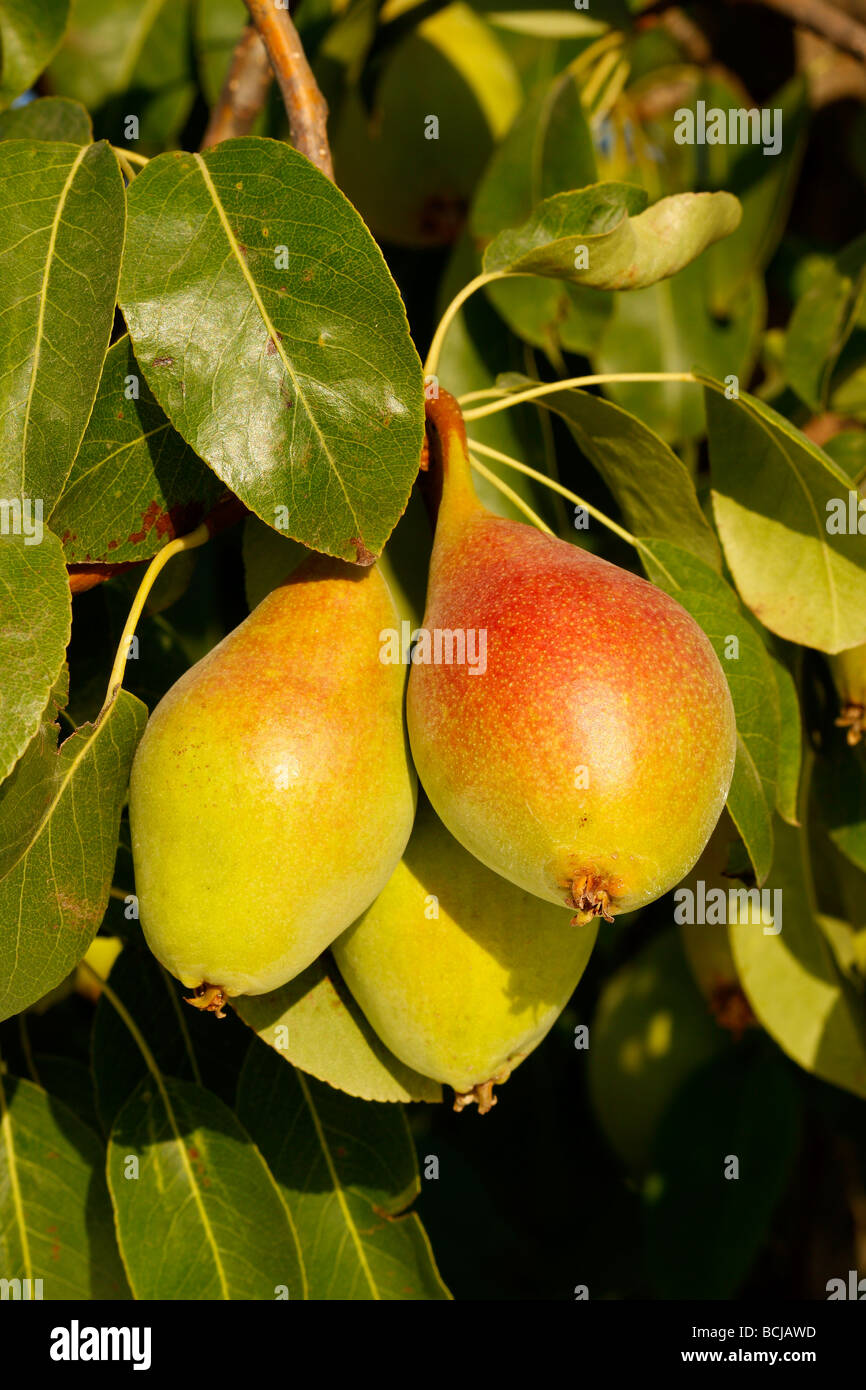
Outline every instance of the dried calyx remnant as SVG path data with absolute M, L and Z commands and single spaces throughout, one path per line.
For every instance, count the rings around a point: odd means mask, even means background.
M 498 1102 L 498 1098 L 493 1092 L 494 1085 L 506 1080 L 508 1073 L 504 1075 L 497 1073 L 496 1077 L 475 1085 L 471 1090 L 461 1093 L 455 1092 L 453 1110 L 459 1113 L 472 1104 L 477 1104 L 479 1114 L 487 1114 Z
M 861 740 L 866 730 L 866 706 L 857 702 L 848 702 L 843 704 L 839 716 L 835 721 L 837 727 L 845 728 L 847 743 L 851 746 L 856 746 Z
M 613 922 L 614 918 L 610 910 L 612 898 L 610 882 L 592 873 L 582 873 L 573 880 L 566 898 L 566 905 L 576 910 L 572 921 L 572 925 L 584 925 L 595 917 L 602 916 L 606 922 Z
M 225 1014 L 225 1007 L 228 1001 L 224 990 L 220 987 L 211 985 L 205 982 L 196 987 L 192 996 L 186 996 L 186 1002 L 199 1010 L 216 1013 L 217 1018 L 223 1018 Z

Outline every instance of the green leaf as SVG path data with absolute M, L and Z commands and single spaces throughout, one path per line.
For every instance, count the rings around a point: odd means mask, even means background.
M 156 157 L 131 185 L 129 234 L 120 297 L 138 361 L 157 400 L 183 438 L 257 515 L 274 526 L 288 508 L 287 533 L 309 546 L 356 561 L 378 553 L 404 507 L 419 461 L 423 427 L 423 379 L 398 292 L 370 235 L 346 199 L 302 154 L 275 142 L 253 137 L 225 142 L 202 155 L 173 154 Z M 283 247 L 289 268 L 276 269 Z
M 0 114 L 0 140 L 17 139 L 72 143 L 78 145 L 87 145 L 92 142 L 93 134 L 89 115 L 80 103 L 63 97 L 43 97 Z
M 192 531 L 226 489 L 211 471 L 203 464 L 173 428 L 143 380 L 127 335 L 112 345 L 106 357 L 95 405 L 72 471 L 50 520 L 52 528 L 62 538 L 67 563 L 86 561 L 119 562 L 149 558 L 177 535 Z
M 809 1073 L 866 1098 L 866 1023 L 862 1001 L 841 974 L 816 917 L 805 834 L 777 820 L 775 828 L 776 854 L 767 890 L 773 893 L 774 925 L 782 928 L 775 934 L 765 934 L 765 927 L 743 923 L 729 925 L 729 935 L 740 981 L 756 1017 L 785 1052 Z
M 267 995 L 241 996 L 230 1002 L 240 1016 L 285 1061 L 340 1090 L 369 1101 L 442 1101 L 441 1085 L 412 1071 L 388 1051 L 368 1024 L 339 975 L 332 960 L 326 955 L 282 988 Z
M 117 1116 L 109 1141 L 107 1173 L 122 1258 L 135 1299 L 210 1300 L 304 1299 L 307 1293 L 303 1264 L 290 1214 L 261 1155 L 228 1107 L 205 1089 L 173 1078 L 147 1076 Z
M 449 4 L 429 16 L 420 7 L 385 25 L 380 61 L 368 61 L 358 86 L 349 86 L 330 126 L 336 180 L 379 240 L 415 248 L 453 243 L 464 223 L 468 204 L 498 141 L 505 135 L 523 100 L 520 78 L 503 42 L 467 3 Z M 368 10 L 357 5 L 347 13 L 338 49 L 334 32 L 321 57 L 354 70 L 359 61 Z M 389 31 L 411 23 L 415 27 L 403 37 L 388 38 Z M 373 93 L 364 79 L 382 72 Z
M 664 1299 L 733 1299 L 766 1240 L 772 1216 L 784 1194 L 797 1153 L 800 1128 L 800 1098 L 788 1065 L 774 1051 L 737 1048 L 711 1061 L 687 1082 L 664 1117 L 654 1150 L 653 1171 L 643 1187 L 648 1266 L 657 1294 Z M 732 1157 L 740 1164 L 736 1176 L 728 1172 Z
M 193 12 L 194 40 L 199 78 L 206 103 L 210 108 L 216 104 L 228 72 L 235 46 L 250 17 L 243 0 L 208 0 L 207 4 L 195 4 Z
M 101 132 L 109 135 L 117 143 L 127 138 L 124 128 L 127 114 L 136 114 L 140 123 L 139 139 L 148 144 L 169 139 L 185 122 L 196 94 L 191 72 L 191 0 L 101 0 L 76 0 L 67 39 L 51 66 L 49 77 L 54 91 L 75 98 L 92 111 L 99 111 L 97 122 Z
M 727 807 L 747 847 L 759 883 L 765 880 L 773 861 L 773 812 L 775 808 L 780 724 L 779 695 L 771 661 L 755 624 L 741 609 L 736 596 L 723 577 L 700 560 L 667 541 L 646 540 L 640 549 L 649 577 L 685 607 L 710 639 L 728 682 L 735 711 L 737 727 L 737 756 Z
M 72 1110 L 37 1086 L 0 1071 L 0 1264 L 4 1279 L 42 1280 L 41 1295 L 32 1288 L 30 1296 L 50 1300 L 128 1299 L 129 1295 L 118 1254 L 104 1175 L 104 1147 L 92 1131 Z
M 508 10 L 486 12 L 485 16 L 488 22 L 495 27 L 516 33 L 546 39 L 595 37 L 605 32 L 608 26 L 603 21 L 591 18 L 588 14 L 571 13 L 554 10 Z
M 7 776 L 39 728 L 49 695 L 63 668 L 72 620 L 70 589 L 62 551 L 55 536 L 46 530 L 37 544 L 38 535 L 3 535 L 0 539 L 0 719 L 0 781 Z
M 710 302 L 714 314 L 722 317 L 732 312 L 740 296 L 754 277 L 763 275 L 785 230 L 806 146 L 811 114 L 808 85 L 800 74 L 767 100 L 766 108 L 781 110 L 782 148 L 772 156 L 765 155 L 763 144 L 695 147 L 698 159 L 710 155 L 713 186 L 727 191 L 740 199 L 743 219 L 731 236 L 711 249 L 707 256 L 709 280 L 712 286 Z M 703 78 L 695 97 L 705 99 L 708 105 L 728 110 L 754 106 L 741 87 L 716 74 Z
M 860 869 L 866 871 L 866 750 L 861 746 L 851 748 L 839 736 L 839 743 L 831 744 L 824 757 L 816 763 L 814 778 L 815 791 L 821 810 L 822 821 L 830 838 L 842 854 Z
M 0 143 L 0 313 L 5 328 L 0 343 L 0 496 L 41 498 L 46 516 L 51 512 L 71 468 L 91 412 L 112 327 L 124 234 L 125 203 L 123 182 L 114 155 L 105 143 L 83 147 L 62 143 L 7 141 Z
M 655 372 L 689 372 L 696 367 L 722 379 L 731 374 L 747 380 L 759 348 L 766 314 L 764 283 L 756 276 L 741 292 L 725 320 L 714 317 L 710 305 L 710 279 L 706 257 L 699 257 L 675 276 L 635 293 L 613 296 L 613 316 L 592 359 L 596 370 L 604 373 Z M 607 383 L 603 391 L 668 441 L 695 439 L 705 434 L 706 426 L 701 392 L 692 384 L 671 381 L 648 383 Z
M 426 1233 L 417 1214 L 401 1215 L 421 1190 L 414 1148 L 402 1106 L 375 1104 L 351 1098 L 285 1065 L 268 1049 L 254 1042 L 245 1061 L 238 1088 L 237 1114 L 263 1154 L 293 1216 L 305 1262 L 313 1300 L 441 1300 L 449 1297 L 437 1270 Z
M 798 810 L 799 790 L 803 756 L 803 733 L 799 700 L 796 683 L 792 674 L 776 649 L 778 645 L 769 637 L 768 650 L 778 691 L 780 719 L 779 732 L 776 800 L 776 808 L 780 816 L 791 825 L 799 825 Z
M 0 109 L 7 106 L 17 97 L 27 90 L 47 65 L 62 40 L 69 14 L 70 0 L 41 0 L 35 5 L 32 0 L 0 0 Z
M 674 195 L 646 208 L 647 192 L 627 184 L 603 183 L 579 191 L 554 195 L 540 204 L 522 228 L 500 232 L 484 253 L 485 272 L 546 275 L 601 289 L 639 289 L 675 274 L 715 241 L 729 234 L 738 224 L 740 213 L 738 201 L 726 193 Z M 575 268 L 575 252 L 585 246 L 588 264 L 586 269 Z
M 850 482 L 841 469 L 792 425 L 759 399 L 741 392 L 738 399 L 728 400 L 709 384 L 705 394 L 713 488 L 714 515 L 729 567 L 743 600 L 765 627 L 787 640 L 834 654 L 866 640 L 866 613 L 864 575 L 866 568 L 866 536 L 831 533 L 828 529 L 832 516 L 827 504 L 837 498 L 847 505 Z
M 664 442 L 637 417 L 598 396 L 572 389 L 540 397 L 536 403 L 564 418 L 578 447 L 603 477 L 618 504 L 628 527 L 639 536 L 671 541 L 699 557 L 717 571 L 722 562 L 716 538 L 699 505 L 693 482 L 684 464 Z M 526 378 L 513 374 L 497 378 L 497 384 L 507 389 L 525 389 L 533 384 Z
M 579 85 L 570 71 L 566 70 L 551 82 L 537 85 L 491 159 L 475 194 L 470 221 L 473 237 L 483 242 L 491 239 L 504 228 L 516 226 L 530 217 L 536 204 L 553 195 L 597 183 L 597 173 L 592 138 L 582 105 Z
M 866 296 L 866 235 L 859 238 L 823 267 L 796 305 L 785 338 L 785 366 L 788 382 L 807 405 L 816 413 L 826 409 L 834 369 L 844 346 L 855 326 Z
M 487 242 L 505 227 L 513 227 L 526 220 L 537 203 L 554 194 L 593 185 L 598 179 L 592 139 L 583 108 L 579 85 L 568 70 L 552 81 L 538 85 L 494 154 L 475 195 L 471 215 L 471 228 L 476 241 Z M 486 286 L 486 295 L 515 333 L 542 350 L 559 347 L 572 352 L 586 352 L 595 347 L 600 333 L 612 310 L 612 299 L 585 286 L 555 281 L 541 281 L 534 277 L 499 280 Z
M 84 955 L 102 919 L 111 882 L 121 808 L 125 797 L 129 765 L 146 720 L 145 706 L 123 690 L 97 724 L 82 726 L 55 751 L 56 727 L 44 728 L 33 740 L 0 793 L 0 980 L 0 1020 L 20 1011 L 58 985 Z
M 183 987 L 166 971 L 140 940 L 125 946 L 110 972 L 110 985 L 145 1039 L 161 1073 L 205 1086 L 228 1103 L 233 1103 L 239 1071 L 249 1036 L 238 1020 L 229 1015 L 219 1021 L 187 1005 Z M 96 1007 L 91 1037 L 91 1065 L 99 1124 L 108 1135 L 118 1114 L 147 1073 L 147 1066 L 138 1044 L 108 998 L 103 993 Z

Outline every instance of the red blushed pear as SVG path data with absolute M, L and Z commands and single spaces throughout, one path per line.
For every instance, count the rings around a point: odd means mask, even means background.
M 441 457 L 443 483 L 429 580 L 424 628 L 428 632 L 461 633 L 469 651 L 487 651 L 483 662 L 423 661 L 411 666 L 407 710 L 411 749 L 420 780 L 443 822 L 464 847 L 501 875 L 541 898 L 572 907 L 577 922 L 634 910 L 658 898 L 682 879 L 700 856 L 723 809 L 732 777 L 736 747 L 735 717 L 727 683 L 711 644 L 689 614 L 664 592 L 639 577 L 525 524 L 495 517 L 482 506 L 473 490 L 462 416 L 454 400 L 442 392 L 432 411 L 433 455 Z
M 194 989 L 198 1006 L 219 1011 L 228 996 L 269 992 L 300 973 L 376 898 L 399 861 L 412 827 L 416 792 L 403 726 L 404 667 L 381 661 L 382 631 L 399 628 L 398 613 L 381 572 L 313 554 L 281 585 L 272 591 L 233 632 L 181 678 L 155 708 L 135 757 L 130 782 L 131 835 L 142 928 L 153 953 L 183 984 Z

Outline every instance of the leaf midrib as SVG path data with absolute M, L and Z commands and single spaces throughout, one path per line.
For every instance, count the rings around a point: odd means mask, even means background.
M 37 321 L 31 373 L 24 413 L 21 450 L 21 495 L 24 496 L 28 433 L 33 400 L 39 368 L 44 329 L 48 287 L 60 223 L 73 182 L 80 166 L 91 146 L 83 146 L 73 162 L 60 194 L 51 226 L 51 230 L 40 292 L 40 304 Z
M 295 389 L 297 399 L 302 406 L 319 442 L 323 454 L 342 492 L 359 537 L 363 536 L 360 522 L 324 436 L 282 344 L 282 336 L 270 318 L 256 283 L 243 256 L 203 157 L 197 152 L 194 156 L 201 173 L 204 184 L 219 218 L 234 259 L 246 282 L 264 324 Z

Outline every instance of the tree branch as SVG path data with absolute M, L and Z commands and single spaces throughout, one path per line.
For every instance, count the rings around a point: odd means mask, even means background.
M 248 134 L 264 105 L 273 77 L 273 73 L 267 51 L 255 27 L 251 24 L 245 28 L 235 49 L 225 81 L 218 100 L 212 111 L 201 149 L 207 149 L 226 139 Z
M 252 20 L 267 50 L 273 70 L 279 83 L 288 116 L 293 145 L 329 178 L 333 180 L 333 168 L 327 134 L 327 104 L 319 89 L 308 62 L 300 39 L 288 10 L 276 9 L 275 0 L 245 0 Z

